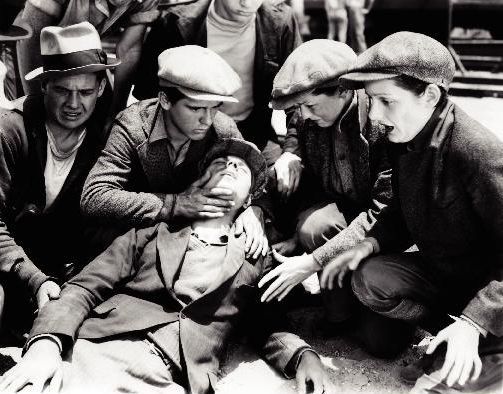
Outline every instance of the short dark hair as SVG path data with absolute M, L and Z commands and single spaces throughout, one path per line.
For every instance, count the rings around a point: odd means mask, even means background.
M 107 80 L 107 77 L 106 70 L 101 70 L 93 73 L 96 75 L 96 81 L 99 85 L 103 79 Z M 45 87 L 49 81 L 59 77 L 50 77 L 48 78 L 44 78 L 40 80 L 40 83 L 42 87 Z M 67 74 L 70 75 L 79 75 L 77 74 Z M 67 75 L 63 75 L 61 76 L 65 76 Z
M 180 100 L 187 97 L 178 89 L 174 87 L 161 87 L 160 90 L 162 92 L 166 95 L 167 100 L 172 104 L 175 104 Z
M 316 87 L 312 93 L 314 95 L 319 95 L 324 94 L 328 96 L 332 96 L 336 94 L 338 92 L 342 92 L 346 90 L 348 90 L 338 84 L 334 85 L 326 86 Z
M 429 83 L 407 75 L 402 74 L 398 76 L 391 79 L 395 81 L 396 85 L 418 96 L 424 93 Z M 438 106 L 444 102 L 447 98 L 447 91 L 442 87 L 437 85 L 441 92 L 441 96 L 436 106 Z

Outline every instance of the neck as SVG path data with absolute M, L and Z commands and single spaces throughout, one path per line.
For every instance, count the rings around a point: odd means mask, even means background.
M 188 138 L 187 136 L 180 132 L 179 128 L 173 121 L 170 115 L 169 111 L 163 111 L 164 125 L 171 144 L 175 150 L 179 149 L 183 144 L 187 142 Z
M 192 229 L 197 232 L 205 233 L 206 234 L 211 233 L 215 233 L 219 234 L 223 232 L 228 233 L 233 224 L 234 215 L 228 214 L 220 218 L 215 218 L 203 220 L 198 220 L 192 223 Z
M 83 126 L 73 129 L 67 129 L 60 126 L 54 122 L 47 120 L 46 125 L 49 131 L 52 135 L 54 139 L 57 149 L 64 153 L 69 151 L 73 149 L 78 142 L 80 134 L 86 128 Z

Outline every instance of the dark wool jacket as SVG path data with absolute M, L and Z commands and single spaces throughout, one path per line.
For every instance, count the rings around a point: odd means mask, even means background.
M 257 285 L 260 278 L 272 268 L 271 256 L 253 261 L 245 257 L 245 236 L 230 235 L 220 274 L 202 296 L 186 304 L 179 300 L 174 290 L 174 285 L 187 248 L 191 231 L 190 227 L 170 231 L 164 222 L 150 228 L 130 231 L 117 239 L 106 251 L 84 268 L 82 272 L 65 285 L 59 299 L 50 302 L 43 308 L 35 321 L 30 337 L 48 333 L 58 335 L 67 349 L 77 338 L 94 339 L 103 339 L 126 333 L 135 333 L 140 336 L 147 336 L 169 355 L 174 342 L 179 347 L 182 358 L 184 384 L 190 393 L 199 394 L 214 392 L 219 367 L 236 327 L 240 324 L 250 334 L 250 338 L 270 364 L 290 378 L 294 375 L 300 355 L 310 347 L 296 335 L 287 333 L 284 321 L 274 308 L 259 301 L 260 294 Z M 159 328 L 171 322 L 177 322 L 180 331 L 179 338 L 166 337 Z
M 0 110 L 0 273 L 6 273 L 11 271 L 25 283 L 34 295 L 41 284 L 51 276 L 64 282 L 69 272 L 69 263 L 76 268 L 85 263 L 85 247 L 84 236 L 86 227 L 80 214 L 79 202 L 83 184 L 103 145 L 102 131 L 96 125 L 92 118 L 86 123 L 87 134 L 79 149 L 71 170 L 58 196 L 49 209 L 45 210 L 45 187 L 44 172 L 46 159 L 47 139 L 45 124 L 46 115 L 42 96 L 28 96 L 24 102 L 22 110 Z
M 245 139 L 254 143 L 262 150 L 268 141 L 278 139 L 271 125 L 271 119 L 272 109 L 268 107 L 274 77 L 288 56 L 301 42 L 298 26 L 291 9 L 283 3 L 275 4 L 266 0 L 258 10 L 256 20 L 256 45 L 254 65 L 254 98 L 255 108 L 244 122 L 248 123 L 253 118 L 252 123 L 256 125 L 250 133 L 245 130 L 241 130 Z M 157 59 L 159 54 L 165 49 L 190 44 L 203 46 L 207 45 L 206 25 L 205 21 L 211 0 L 198 0 L 197 2 L 187 5 L 172 8 L 154 24 L 144 43 L 133 94 L 139 99 L 145 99 L 155 97 L 158 91 L 158 80 L 157 76 L 158 66 Z M 296 151 L 296 141 L 292 138 L 284 149 L 291 152 Z
M 348 227 L 313 252 L 313 256 L 320 264 L 325 265 L 340 252 L 349 248 L 362 240 L 375 222 L 378 215 L 382 209 L 391 199 L 391 171 L 385 148 L 385 137 L 379 128 L 371 126 L 367 121 L 367 111 L 366 98 L 360 91 L 357 97 L 333 127 L 321 128 L 310 120 L 301 121 L 296 114 L 291 122 L 296 124 L 300 153 L 305 170 L 302 176 L 310 180 L 311 187 L 306 196 L 306 203 L 315 194 L 314 190 L 319 189 L 326 199 L 332 199 L 337 202 L 347 221 L 351 221 Z M 333 180 L 336 176 L 341 180 L 342 194 L 333 188 Z
M 402 250 L 415 242 L 424 258 L 427 269 L 445 286 L 461 293 L 471 292 L 471 298 L 462 313 L 494 335 L 503 336 L 503 142 L 492 133 L 467 115 L 456 105 L 448 101 L 445 105 L 439 107 L 423 130 L 409 144 L 389 144 L 392 154 L 394 203 L 383 211 L 369 235 L 377 239 L 383 253 Z
M 233 120 L 223 113 L 217 113 L 212 126 L 204 138 L 198 141 L 191 141 L 184 162 L 173 168 L 169 158 L 167 136 L 159 136 L 154 133 L 157 118 L 162 115 L 162 109 L 156 98 L 135 103 L 120 113 L 115 120 L 107 143 L 96 163 L 90 172 L 82 193 L 81 206 L 84 213 L 107 223 L 127 229 L 135 226 L 146 227 L 161 219 L 168 220 L 173 201 L 173 195 L 184 191 L 201 175 L 199 165 L 208 150 L 218 139 L 228 137 L 242 138 Z

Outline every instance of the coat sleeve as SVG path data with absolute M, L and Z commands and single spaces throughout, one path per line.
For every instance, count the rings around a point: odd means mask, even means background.
M 249 314 L 246 315 L 246 321 L 245 326 L 249 334 L 251 342 L 258 350 L 261 356 L 278 371 L 288 378 L 294 377 L 298 361 L 298 357 L 305 350 L 312 350 L 311 346 L 309 345 L 297 335 L 290 333 L 283 304 L 273 303 L 261 303 L 258 288 L 256 294 L 256 300 Z M 264 266 L 263 275 L 272 269 L 272 259 L 269 254 L 263 261 Z
M 23 121 L 22 116 L 11 111 L 0 112 L 0 147 L 0 273 L 6 273 L 11 272 L 20 278 L 21 282 L 25 283 L 31 294 L 35 295 L 42 283 L 46 281 L 49 277 L 42 272 L 29 258 L 21 246 L 17 244 L 8 227 L 7 218 L 10 207 L 12 190 L 19 172 L 22 161 L 27 160 L 28 143 L 26 137 L 23 126 Z
M 165 201 L 169 203 L 172 199 L 167 198 L 166 194 L 158 194 L 128 191 L 128 187 L 135 175 L 133 171 L 138 162 L 135 142 L 123 124 L 116 120 L 112 128 L 110 136 L 105 147 L 97 161 L 91 170 L 84 185 L 81 200 L 81 208 L 84 214 L 97 218 L 116 221 L 118 225 L 130 226 L 147 226 L 153 224 L 160 213 Z
M 488 262 L 491 273 L 485 286 L 479 290 L 463 311 L 465 315 L 495 336 L 503 336 L 503 157 L 502 152 L 503 144 L 495 137 L 491 135 L 492 138 L 485 138 L 477 144 L 474 143 L 475 137 L 467 143 L 466 156 L 470 168 L 462 169 L 459 173 L 464 175 L 465 186 L 472 199 L 472 204 L 489 238 L 487 244 L 493 251 L 483 250 L 479 251 L 481 256 L 491 256 L 493 261 Z
M 325 266 L 335 257 L 340 253 L 354 246 L 365 238 L 381 216 L 386 207 L 390 205 L 393 196 L 392 189 L 392 173 L 391 166 L 386 152 L 384 139 L 376 140 L 370 139 L 369 161 L 372 183 L 370 203 L 367 209 L 363 211 L 343 230 L 313 252 L 313 257 L 321 266 Z
M 117 285 L 133 275 L 135 271 L 135 263 L 141 255 L 144 247 L 151 237 L 152 229 L 146 229 L 137 231 L 133 229 L 116 239 L 106 250 L 90 263 L 78 274 L 65 284 L 58 299 L 48 302 L 40 311 L 33 325 L 28 342 L 35 336 L 42 334 L 54 334 L 62 338 L 66 347 L 76 340 L 78 329 L 89 314 L 91 310 L 112 296 Z

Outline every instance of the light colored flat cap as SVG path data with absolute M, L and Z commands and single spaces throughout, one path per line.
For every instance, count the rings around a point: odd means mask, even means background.
M 214 52 L 209 49 L 194 45 L 186 45 L 165 50 L 159 55 L 158 60 L 159 69 L 158 74 L 160 87 L 174 87 L 181 91 L 187 97 L 198 100 L 211 101 L 238 102 L 238 101 L 233 95 L 241 86 L 241 81 L 238 75 L 224 59 Z
M 286 109 L 298 103 L 315 89 L 319 87 L 334 85 L 338 84 L 338 77 L 346 72 L 353 64 L 356 60 L 356 54 L 350 47 L 343 43 L 331 40 L 323 39 L 315 39 L 302 44 L 290 54 L 274 79 L 271 104 L 274 109 Z

